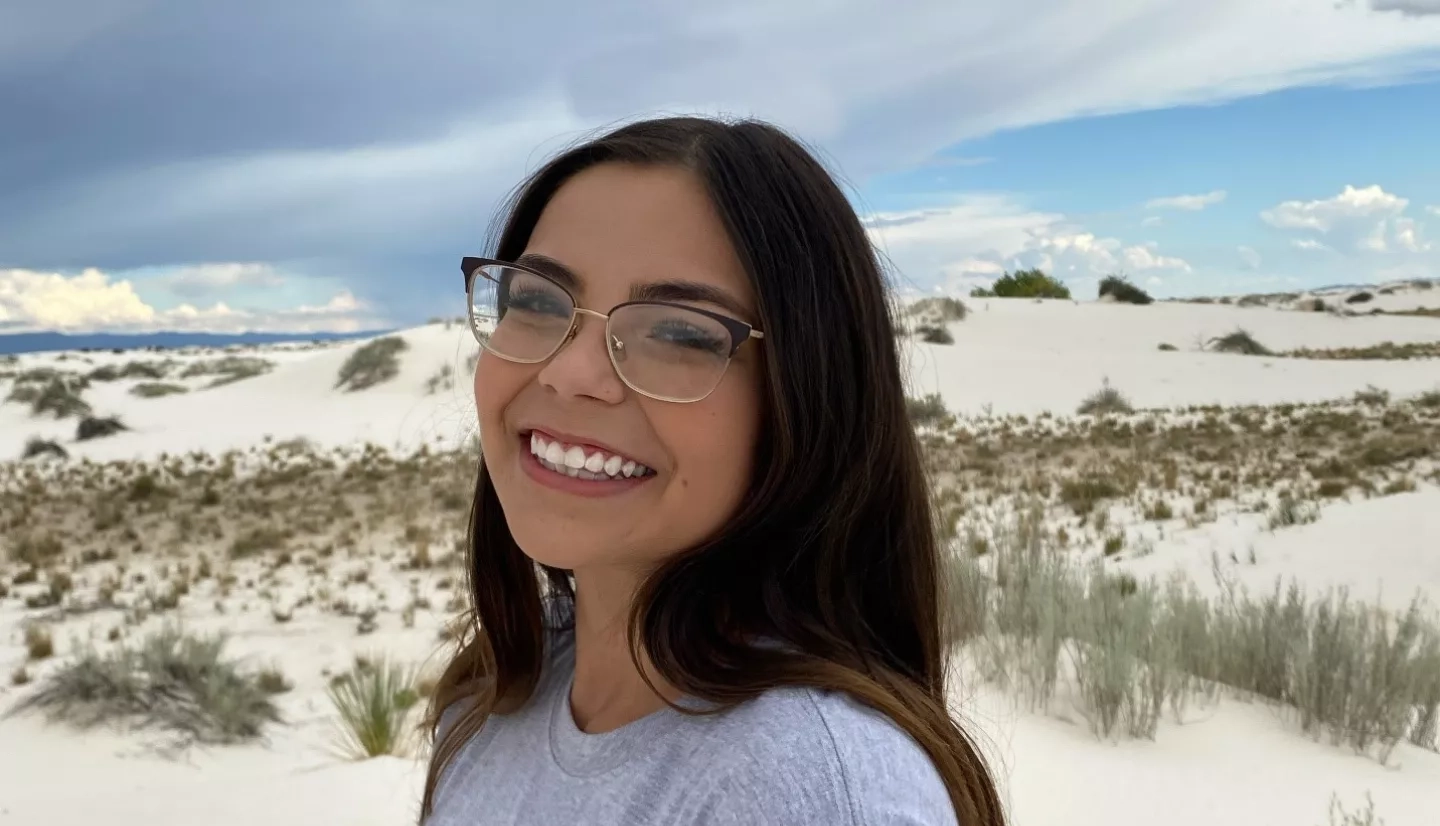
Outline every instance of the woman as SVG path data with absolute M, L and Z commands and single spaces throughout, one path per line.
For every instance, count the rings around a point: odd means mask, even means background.
M 940 559 L 916 440 L 909 426 L 885 284 L 868 238 L 845 197 L 820 164 L 784 133 L 764 123 L 675 118 L 631 124 L 552 159 L 518 193 L 492 258 L 463 262 L 472 326 L 485 348 L 474 375 L 482 454 L 471 520 L 469 566 L 476 624 L 441 679 L 430 710 L 435 743 L 421 816 L 427 824 L 876 824 L 996 826 L 1004 821 L 994 786 L 976 749 L 946 712 Z

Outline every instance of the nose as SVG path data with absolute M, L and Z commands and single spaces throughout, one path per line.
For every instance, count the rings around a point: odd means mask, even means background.
M 609 404 L 617 404 L 624 400 L 626 389 L 610 360 L 606 344 L 606 325 L 603 319 L 581 314 L 576 318 L 576 325 L 558 351 L 544 365 L 536 377 L 541 385 L 564 397 L 575 398 L 587 397 Z

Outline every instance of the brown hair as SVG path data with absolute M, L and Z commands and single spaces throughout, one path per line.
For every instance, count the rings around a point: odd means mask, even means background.
M 970 826 L 1001 826 L 1005 820 L 996 789 L 975 744 L 947 713 L 942 564 L 917 440 L 909 423 L 887 289 L 877 255 L 852 207 L 827 170 L 795 140 L 770 124 L 671 117 L 626 125 L 551 159 L 516 192 L 493 257 L 512 261 L 522 253 L 546 203 L 572 174 L 600 163 L 675 164 L 691 170 L 704 182 L 753 285 L 763 330 L 767 411 L 748 494 L 722 533 L 667 560 L 642 586 L 630 612 L 631 656 L 643 650 L 664 679 L 691 696 L 730 707 L 781 685 L 840 690 L 887 715 L 921 745 L 944 780 L 960 822 Z M 440 714 L 460 702 L 467 708 L 438 738 L 429 768 L 420 818 L 429 817 L 439 776 L 491 713 L 514 711 L 528 701 L 540 677 L 545 637 L 557 620 L 545 612 L 545 597 L 574 602 L 573 579 L 568 571 L 537 565 L 515 544 L 482 461 L 479 469 L 469 527 L 468 567 L 474 614 L 467 639 L 444 672 L 430 705 L 431 736 L 438 735 Z M 756 647 L 756 639 L 777 640 L 784 645 Z

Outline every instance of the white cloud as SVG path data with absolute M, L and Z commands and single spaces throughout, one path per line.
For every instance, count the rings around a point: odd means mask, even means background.
M 877 215 L 868 220 L 871 237 L 895 265 L 904 283 L 939 283 L 945 290 L 958 291 L 988 283 L 1005 271 L 1036 267 L 1062 279 L 1082 282 L 1119 272 L 1190 273 L 1192 265 L 1180 258 L 1162 254 L 1154 243 L 1128 244 L 1117 238 L 1099 236 L 1067 221 L 1063 215 L 1029 210 L 1009 196 L 991 194 L 962 196 L 953 206 Z
M 149 282 L 163 287 L 177 295 L 193 297 L 203 297 L 241 287 L 278 287 L 284 283 L 284 279 L 271 265 L 263 263 L 208 263 L 189 266 L 153 279 Z
M 1426 207 L 1426 211 L 1433 215 L 1440 216 L 1440 205 L 1430 205 Z
M 1293 247 L 1301 250 L 1312 251 L 1329 251 L 1330 248 L 1317 240 L 1306 238 L 1301 239 L 1292 239 L 1291 243 Z
M 1370 0 L 1371 7 L 1377 11 L 1398 11 L 1405 15 L 1410 16 L 1440 15 L 1440 0 Z
M 160 311 L 142 300 L 128 280 L 112 281 L 107 274 L 92 268 L 74 276 L 9 268 L 0 272 L 0 328 L 8 332 L 39 330 L 85 331 L 101 330 L 130 332 L 202 330 L 212 332 L 278 331 L 291 332 L 328 331 L 347 332 L 383 326 L 366 304 L 344 289 L 325 303 L 271 311 L 237 310 L 220 301 L 204 308 L 188 303 Z
M 1262 258 L 1258 251 L 1248 246 L 1241 245 L 1237 248 L 1237 252 L 1244 266 L 1248 269 L 1254 270 L 1259 268 L 1262 262 Z
M 1140 223 L 1141 227 L 1152 227 L 1161 226 L 1163 223 L 1163 217 L 1156 215 L 1143 217 Z
M 1175 209 L 1189 211 L 1198 211 L 1210 206 L 1223 202 L 1227 196 L 1226 190 L 1216 190 L 1204 194 L 1184 195 L 1155 198 L 1146 202 L 1145 207 L 1151 209 Z
M 1332 238 L 1337 246 L 1368 253 L 1425 252 L 1432 246 L 1421 237 L 1421 229 L 1414 219 L 1402 215 L 1410 203 L 1408 199 L 1386 191 L 1376 184 L 1362 188 L 1346 185 L 1339 194 L 1330 198 L 1305 201 L 1296 200 L 1286 201 L 1261 213 L 1262 220 L 1279 229 L 1312 231 Z

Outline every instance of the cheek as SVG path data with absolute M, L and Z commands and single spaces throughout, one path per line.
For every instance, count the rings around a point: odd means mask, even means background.
M 505 409 L 525 385 L 532 379 L 535 368 L 531 365 L 522 365 L 508 362 L 485 351 L 479 358 L 475 372 L 473 387 L 477 413 L 483 442 L 488 431 L 495 431 L 501 426 Z
M 749 485 L 761 415 L 758 404 L 758 391 L 748 386 L 742 386 L 723 394 L 719 392 L 688 410 L 678 407 L 667 411 L 661 437 L 670 447 L 676 466 L 676 494 L 687 499 L 687 509 L 701 510 L 720 518 L 728 517 L 742 500 Z

